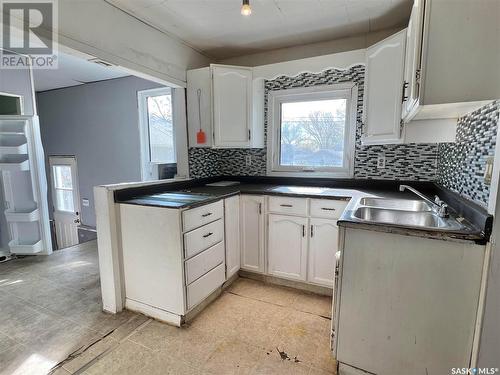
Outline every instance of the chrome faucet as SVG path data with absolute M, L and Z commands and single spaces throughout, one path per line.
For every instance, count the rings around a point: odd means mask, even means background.
M 405 190 L 409 190 L 430 204 L 432 210 L 437 213 L 439 217 L 448 217 L 449 215 L 448 209 L 448 205 L 437 196 L 435 196 L 435 200 L 433 201 L 423 194 L 414 188 L 410 186 L 406 185 L 400 185 L 399 189 L 402 193 Z

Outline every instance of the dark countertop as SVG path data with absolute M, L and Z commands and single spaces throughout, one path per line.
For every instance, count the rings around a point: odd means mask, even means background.
M 481 207 L 472 202 L 466 200 L 452 192 L 432 183 L 415 181 L 338 180 L 300 179 L 260 177 L 227 177 L 225 178 L 178 181 L 152 186 L 124 189 L 115 192 L 115 202 L 120 203 L 180 209 L 187 209 L 210 203 L 228 197 L 239 194 L 273 195 L 310 198 L 350 200 L 344 212 L 338 220 L 338 224 L 345 227 L 364 229 L 444 240 L 449 239 L 473 241 L 479 243 L 484 243 L 488 240 L 491 229 L 492 217 Z M 401 225 L 358 221 L 352 219 L 351 215 L 361 197 L 403 198 L 418 199 L 410 192 L 399 192 L 398 188 L 399 184 L 409 184 L 431 197 L 437 194 L 450 205 L 452 217 L 465 217 L 465 229 L 454 231 L 448 231 L 430 230 L 405 226 Z M 166 192 L 172 192 L 184 194 L 203 195 L 203 200 L 187 203 L 150 200 L 152 195 Z M 206 186 L 206 182 L 223 181 L 240 181 L 239 185 L 220 187 Z M 302 191 L 296 191 L 302 186 Z

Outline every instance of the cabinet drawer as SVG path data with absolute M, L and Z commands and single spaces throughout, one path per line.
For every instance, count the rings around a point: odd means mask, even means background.
M 185 262 L 186 284 L 190 284 L 206 273 L 214 268 L 220 264 L 224 262 L 225 248 L 223 240 L 217 244 L 191 258 Z
M 187 286 L 187 308 L 190 309 L 197 305 L 205 298 L 211 294 L 212 292 L 223 284 L 225 280 L 225 267 L 224 263 L 218 266 L 195 281 Z
M 269 196 L 269 211 L 271 212 L 289 214 L 294 214 L 298 215 L 307 216 L 307 198 L 299 198 L 283 197 Z
M 223 240 L 224 234 L 224 230 L 223 219 L 218 220 L 196 229 L 188 233 L 184 234 L 184 241 L 185 257 L 189 258 L 214 245 L 219 242 Z
M 183 231 L 187 232 L 193 229 L 197 228 L 210 222 L 212 222 L 223 217 L 223 201 L 221 200 L 216 202 L 199 207 L 184 211 L 182 215 L 183 219 Z
M 310 216 L 313 217 L 336 219 L 340 218 L 348 203 L 348 201 L 340 200 L 318 199 L 311 199 L 310 206 Z

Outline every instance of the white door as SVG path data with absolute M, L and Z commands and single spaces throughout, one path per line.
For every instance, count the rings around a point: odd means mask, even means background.
M 213 88 L 214 122 L 214 139 L 216 147 L 225 147 L 230 148 L 245 147 L 250 144 L 251 135 L 249 125 L 251 121 L 252 81 L 252 70 L 248 68 L 241 68 L 212 66 Z
M 307 237 L 308 233 L 307 222 L 307 218 L 270 214 L 269 219 L 268 260 L 268 273 L 280 277 L 298 280 L 306 280 L 307 268 Z
M 240 253 L 241 249 L 240 242 L 240 219 L 239 215 L 240 207 L 240 196 L 234 196 L 224 200 L 225 235 L 226 257 L 226 278 L 228 279 L 240 269 Z
M 334 220 L 311 218 L 310 223 L 309 261 L 308 274 L 308 281 L 314 283 L 323 285 L 333 289 L 335 261 L 335 254 L 338 249 L 338 231 L 337 222 Z
M 362 142 L 366 144 L 402 143 L 401 130 L 402 98 L 406 33 L 405 29 L 368 48 L 366 52 L 366 68 L 364 98 L 364 125 Z
M 241 268 L 255 272 L 263 273 L 264 271 L 264 211 L 264 197 L 253 195 L 242 195 L 240 199 L 241 239 Z
M 77 166 L 75 157 L 49 157 L 49 162 L 51 178 L 51 185 L 53 204 L 53 210 L 56 233 L 57 243 L 59 249 L 69 247 L 78 244 L 78 228 L 80 224 L 80 202 L 78 186 Z

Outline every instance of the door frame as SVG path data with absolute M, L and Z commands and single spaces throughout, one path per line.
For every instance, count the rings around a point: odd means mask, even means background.
M 76 194 L 76 198 L 74 195 L 74 203 L 75 215 L 78 216 L 80 221 L 76 223 L 78 228 L 82 225 L 81 216 L 81 207 L 79 186 L 78 169 L 77 159 L 75 155 L 51 155 L 48 157 L 49 169 L 49 174 L 50 182 L 49 184 L 51 193 L 53 218 L 55 223 L 55 216 L 54 218 L 56 200 L 55 193 L 55 184 L 53 170 L 53 165 L 69 165 L 75 168 L 73 170 L 74 173 L 73 178 L 75 182 L 73 190 L 74 194 Z M 71 163 L 57 162 L 59 160 L 71 160 Z M 59 240 L 57 237 L 57 232 L 56 235 L 56 242 L 59 249 Z

